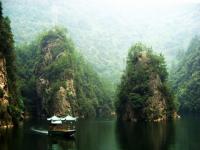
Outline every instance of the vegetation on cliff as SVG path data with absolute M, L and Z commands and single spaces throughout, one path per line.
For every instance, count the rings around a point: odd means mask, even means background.
M 168 74 L 166 69 L 166 65 L 163 56 L 154 54 L 151 48 L 147 48 L 144 44 L 138 43 L 130 48 L 128 55 L 127 61 L 127 65 L 123 75 L 122 74 L 121 82 L 118 88 L 118 99 L 116 103 L 117 112 L 120 119 L 127 120 L 152 120 L 157 121 L 155 120 L 165 119 L 173 116 L 176 110 L 175 98 L 167 83 Z
M 29 110 L 30 111 L 38 110 L 36 111 L 41 115 L 45 115 L 59 114 L 57 115 L 70 114 L 88 117 L 88 116 L 105 115 L 109 115 L 112 108 L 112 94 L 109 90 L 109 84 L 103 81 L 92 68 L 77 51 L 72 41 L 69 37 L 65 29 L 56 27 L 51 30 L 43 33 L 35 41 L 28 45 L 24 45 L 17 48 L 17 54 L 18 66 L 20 66 L 18 73 L 18 75 L 21 80 L 21 93 L 24 98 L 25 103 Z
M 186 52 L 182 52 L 178 57 L 177 60 L 179 60 L 177 64 L 172 68 L 170 76 L 174 91 L 176 92 L 177 97 L 180 102 L 180 111 L 189 112 L 200 112 L 200 37 L 195 37 L 191 42 Z
M 15 54 L 14 51 L 14 43 L 13 36 L 10 25 L 10 21 L 8 17 L 3 17 L 2 9 L 2 5 L 0 1 L 0 46 L 1 72 L 1 79 L 0 83 L 1 87 L 0 91 L 1 95 L 0 100 L 1 101 L 0 106 L 0 125 L 3 124 L 17 123 L 21 117 L 21 111 L 23 108 L 23 103 L 18 93 L 16 78 Z M 11 116 L 12 120 L 13 121 L 4 121 L 9 118 L 9 114 Z

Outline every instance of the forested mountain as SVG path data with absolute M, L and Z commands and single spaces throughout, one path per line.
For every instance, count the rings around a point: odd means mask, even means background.
M 171 69 L 171 81 L 174 89 L 180 102 L 180 109 L 181 111 L 192 112 L 200 112 L 200 37 L 196 36 L 191 42 L 186 52 L 181 53 L 178 57 L 177 60 L 179 60 L 177 65 Z
M 23 107 L 23 103 L 18 92 L 17 84 L 16 79 L 16 70 L 15 61 L 14 42 L 13 37 L 10 25 L 10 21 L 8 17 L 3 17 L 1 0 L 0 3 L 0 127 L 3 126 L 11 126 L 14 124 L 18 124 L 20 120 L 22 117 L 21 115 Z
M 38 116 L 63 115 L 70 114 L 70 115 L 87 117 L 96 116 L 110 116 L 112 109 L 112 98 L 113 94 L 110 90 L 108 83 L 104 82 L 93 69 L 91 65 L 78 53 L 73 43 L 65 29 L 55 27 L 53 29 L 43 33 L 35 40 L 30 44 L 21 46 L 17 48 L 17 53 L 18 67 L 18 74 L 20 81 L 20 90 L 27 108 L 26 110 Z
M 162 55 L 156 55 L 151 49 L 140 43 L 138 43 L 130 48 L 127 60 L 127 65 L 123 75 L 122 74 L 121 82 L 118 88 L 118 99 L 116 103 L 117 112 L 119 117 L 118 119 L 135 121 L 140 120 L 157 121 L 164 120 L 168 118 L 176 117 L 176 105 L 175 98 L 173 93 L 168 85 L 168 75 L 164 58 Z
M 11 25 L 12 26 L 17 44 L 32 41 L 29 39 L 34 39 L 36 35 L 44 29 L 56 25 L 61 25 L 68 28 L 69 32 L 74 40 L 77 46 L 85 57 L 94 67 L 100 74 L 115 83 L 119 81 L 120 75 L 125 65 L 125 60 L 128 48 L 134 43 L 141 41 L 149 45 L 166 56 L 167 61 L 170 64 L 177 51 L 181 50 L 187 47 L 190 40 L 194 35 L 199 33 L 199 4 L 194 4 L 186 3 L 174 5 L 165 4 L 164 0 L 162 5 L 150 4 L 145 7 L 143 3 L 139 4 L 134 4 L 127 0 L 124 0 L 122 4 L 118 1 L 106 0 L 59 0 L 54 1 L 50 0 L 3 0 L 5 14 L 9 16 L 12 22 Z

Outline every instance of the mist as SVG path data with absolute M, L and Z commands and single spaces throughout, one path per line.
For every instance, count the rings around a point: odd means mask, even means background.
M 183 1 L 171 1 L 161 2 L 157 0 L 147 1 L 115 0 L 103 0 L 99 1 L 89 0 L 59 0 L 55 1 L 51 0 L 45 0 L 41 1 L 37 0 L 23 0 L 19 1 L 15 0 L 3 0 L 4 7 L 4 14 L 10 17 L 16 43 L 17 44 L 31 41 L 38 33 L 52 26 L 62 26 L 68 29 L 68 30 L 79 50 L 93 65 L 96 70 L 103 76 L 109 79 L 113 79 L 117 81 L 125 65 L 127 52 L 131 45 L 137 42 L 142 42 L 153 48 L 156 52 L 164 54 L 169 67 L 175 59 L 178 51 L 183 51 L 187 48 L 189 43 L 194 36 L 199 34 L 199 29 L 200 21 L 199 14 L 200 6 L 198 1 L 191 1 L 187 0 Z

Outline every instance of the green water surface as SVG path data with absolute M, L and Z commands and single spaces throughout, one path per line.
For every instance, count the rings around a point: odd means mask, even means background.
M 58 137 L 49 137 L 45 132 L 47 128 L 47 124 L 46 121 L 36 120 L 32 120 L 26 121 L 22 127 L 10 129 L 4 130 L 6 129 L 0 129 L 0 150 L 200 150 L 200 116 L 196 115 L 186 115 L 178 120 L 159 123 L 120 123 L 113 119 L 105 119 L 83 120 L 79 120 L 77 123 L 77 131 L 75 140 Z M 37 129 L 45 133 L 39 133 L 31 129 Z

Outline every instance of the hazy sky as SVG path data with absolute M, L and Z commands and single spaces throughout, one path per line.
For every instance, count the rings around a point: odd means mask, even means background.
M 155 5 L 163 5 L 170 4 L 168 5 L 174 4 L 189 3 L 196 3 L 200 2 L 200 0 L 164 0 L 166 1 L 162 0 L 106 0 L 112 2 L 114 4 L 120 5 L 123 4 L 140 4 Z

